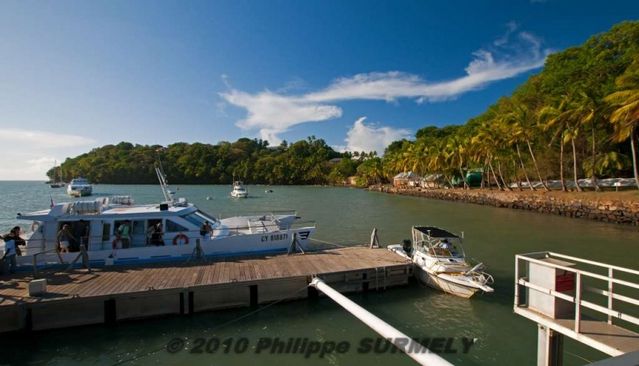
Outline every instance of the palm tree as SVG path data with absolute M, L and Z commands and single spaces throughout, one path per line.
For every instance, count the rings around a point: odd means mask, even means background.
M 497 177 L 492 163 L 495 159 L 498 150 L 502 144 L 503 141 L 500 137 L 501 133 L 494 127 L 499 123 L 495 119 L 490 125 L 485 123 L 480 126 L 471 140 L 471 142 L 476 161 L 481 161 L 482 159 L 489 168 L 499 189 L 509 189 L 506 184 L 501 173 L 500 164 L 498 161 L 498 168 L 503 185 L 499 181 Z M 490 187 L 490 178 L 488 181 Z
M 468 189 L 469 187 L 466 181 L 463 169 L 468 153 L 467 149 L 468 141 L 463 137 L 459 135 L 453 135 L 448 138 L 446 146 L 447 155 L 450 166 L 453 167 L 453 166 L 457 168 L 460 174 L 463 184 L 463 189 Z
M 622 142 L 629 139 L 630 141 L 634 178 L 639 189 L 639 176 L 637 164 L 635 135 L 636 131 L 639 126 L 639 61 L 635 61 L 616 81 L 617 91 L 607 96 L 604 100 L 610 104 L 614 109 L 610 116 L 610 121 L 614 127 L 613 141 Z
M 503 121 L 508 123 L 511 128 L 511 142 L 515 144 L 522 169 L 525 171 L 518 144 L 525 142 L 532 160 L 534 168 L 539 180 L 546 191 L 550 191 L 545 181 L 542 177 L 538 165 L 536 157 L 533 151 L 531 142 L 535 137 L 536 115 L 523 103 L 514 104 L 514 107 L 511 112 L 503 116 Z M 533 189 L 531 184 L 526 174 L 529 185 Z
M 544 130 L 554 129 L 554 134 L 551 143 L 558 137 L 560 138 L 560 175 L 562 183 L 562 190 L 566 191 L 563 175 L 563 147 L 565 143 L 570 142 L 571 144 L 573 156 L 573 167 L 574 181 L 577 191 L 581 192 L 582 190 L 578 183 L 576 147 L 575 141 L 578 135 L 580 126 L 579 113 L 579 106 L 573 102 L 566 96 L 564 96 L 557 107 L 549 106 L 542 108 L 539 113 L 539 118 L 544 124 Z
M 591 129 L 591 138 L 592 142 L 591 157 L 592 162 L 596 160 L 596 138 L 595 131 L 596 131 L 600 107 L 595 99 L 583 91 L 580 91 L 575 99 L 571 103 L 571 109 L 569 110 L 570 118 L 573 122 L 572 125 L 573 129 L 578 129 L 590 125 Z M 599 189 L 596 180 L 595 170 L 591 170 L 591 178 L 593 186 L 597 192 Z M 570 141 L 574 145 L 574 139 Z

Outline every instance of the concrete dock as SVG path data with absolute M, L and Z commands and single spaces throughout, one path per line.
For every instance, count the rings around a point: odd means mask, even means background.
M 167 315 L 176 315 L 229 308 L 254 306 L 275 301 L 301 299 L 314 295 L 314 290 L 306 287 L 316 275 L 341 292 L 353 292 L 373 290 L 406 284 L 412 275 L 411 263 L 384 249 L 373 249 L 361 247 L 352 247 L 304 254 L 227 258 L 214 261 L 184 262 L 147 266 L 115 266 L 93 269 L 90 273 L 84 269 L 77 269 L 70 272 L 52 271 L 38 273 L 38 277 L 47 279 L 47 292 L 41 296 L 28 296 L 28 285 L 35 277 L 28 273 L 0 277 L 0 332 L 24 330 L 39 330 L 105 323 Z

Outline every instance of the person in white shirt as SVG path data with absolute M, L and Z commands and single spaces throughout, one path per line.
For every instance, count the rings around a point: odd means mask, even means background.
M 9 273 L 11 274 L 15 273 L 16 265 L 16 244 L 13 238 L 6 236 L 3 240 L 6 238 L 5 243 L 5 250 L 3 258 L 2 257 L 3 261 L 8 261 L 9 265 Z

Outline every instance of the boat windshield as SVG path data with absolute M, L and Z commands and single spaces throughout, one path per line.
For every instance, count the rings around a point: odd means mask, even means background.
M 441 257 L 460 258 L 464 258 L 465 254 L 460 241 L 447 238 L 430 238 L 430 240 L 427 239 L 418 243 L 418 249 L 432 256 Z
M 210 216 L 199 210 L 198 211 L 191 213 L 187 215 L 183 216 L 184 219 L 199 227 L 200 227 L 207 221 L 212 224 L 216 223 L 217 221 L 216 219 Z

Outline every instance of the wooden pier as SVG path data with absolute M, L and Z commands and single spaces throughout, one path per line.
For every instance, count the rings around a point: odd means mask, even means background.
M 307 298 L 314 290 L 306 287 L 316 275 L 341 292 L 354 292 L 372 290 L 406 284 L 412 274 L 412 267 L 409 262 L 385 249 L 354 247 L 303 254 L 229 258 L 212 261 L 185 262 L 148 266 L 115 266 L 93 269 L 90 273 L 83 268 L 66 272 L 41 272 L 38 277 L 47 279 L 47 292 L 41 296 L 28 296 L 28 285 L 34 278 L 32 274 L 20 274 L 0 277 L 0 332 L 24 330 L 38 330 L 104 323 L 157 316 L 186 314 L 228 308 L 254 306 L 275 301 Z

